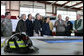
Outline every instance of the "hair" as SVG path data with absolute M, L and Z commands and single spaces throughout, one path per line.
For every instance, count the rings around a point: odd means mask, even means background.
M 28 19 L 29 17 L 29 16 L 32 14 L 28 14 Z
M 11 12 L 6 12 L 5 15 L 6 16 Z
M 22 19 L 25 14 L 22 14 L 20 18 Z
M 41 15 L 38 13 L 35 15 L 35 16 L 37 20 L 37 15 Z
M 67 15 L 66 18 L 69 18 Z
M 60 14 L 58 14 L 58 16 L 63 16 Z
M 45 19 L 50 18 L 49 16 Z
M 47 18 L 51 18 L 49 16 L 45 18 L 44 21 L 45 23 L 47 19 Z

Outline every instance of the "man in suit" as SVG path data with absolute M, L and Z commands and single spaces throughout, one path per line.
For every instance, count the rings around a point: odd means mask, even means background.
M 56 21 L 54 26 L 56 27 L 56 36 L 65 36 L 65 30 L 66 24 L 64 20 L 62 20 L 62 17 L 60 13 L 58 16 L 58 20 Z
M 67 25 L 66 27 L 65 34 L 67 36 L 71 36 L 71 34 L 73 29 L 73 25 L 71 21 L 69 21 L 69 17 L 67 15 L 66 20 L 67 21 L 65 21 Z
M 77 14 L 76 18 L 77 17 L 74 23 L 73 28 L 75 35 L 76 36 L 83 36 L 83 21 L 84 20 L 80 19 L 80 14 Z

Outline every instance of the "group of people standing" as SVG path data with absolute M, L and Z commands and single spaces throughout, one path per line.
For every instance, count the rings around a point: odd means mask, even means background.
M 83 21 L 84 20 L 80 19 L 80 15 L 78 13 L 76 17 L 77 17 L 77 18 L 74 23 L 73 25 L 72 22 L 69 21 L 69 17 L 67 15 L 66 20 L 67 21 L 62 20 L 62 17 L 60 13 L 58 16 L 58 18 L 53 26 L 52 21 L 51 23 L 50 18 L 48 17 L 45 19 L 43 19 L 41 15 L 39 13 L 37 14 L 36 14 L 35 18 L 36 18 L 33 22 L 32 20 L 33 18 L 31 14 L 28 14 L 28 18 L 26 20 L 26 14 L 22 14 L 19 21 L 18 22 L 16 29 L 15 33 L 16 32 L 17 33 L 21 32 L 25 32 L 28 36 L 34 36 L 34 34 L 40 36 L 47 35 L 52 36 L 52 31 L 54 26 L 56 29 L 56 36 L 71 36 L 72 30 L 74 31 L 76 37 L 77 36 L 82 36 L 83 34 Z M 10 16 L 10 12 L 6 12 L 5 15 L 6 16 L 5 19 L 1 20 L 1 28 L 2 26 L 1 31 L 3 36 L 11 36 L 12 34 L 12 24 L 10 18 L 11 14 Z
M 32 20 L 32 15 L 30 14 L 28 14 L 28 18 L 26 20 L 26 15 L 24 14 L 22 14 L 20 19 L 17 25 L 16 29 L 16 33 L 19 32 L 27 32 L 25 33 L 29 36 L 34 36 L 34 34 L 39 36 L 48 35 L 52 35 L 52 31 L 53 29 L 52 26 L 53 28 L 53 24 L 50 22 L 50 18 L 48 17 L 47 19 L 43 20 L 41 15 L 38 13 L 38 15 L 37 13 L 35 17 L 37 18 L 33 21 Z M 52 29 L 51 29 L 51 28 L 52 28 Z
M 72 30 L 75 34 L 75 36 L 83 36 L 83 20 L 79 18 L 81 17 L 80 14 L 77 14 L 76 19 L 73 24 L 71 23 L 73 22 L 69 21 L 69 17 L 67 16 L 66 15 L 66 20 L 64 20 L 66 21 L 62 20 L 62 17 L 60 13 L 58 16 L 58 20 L 56 21 L 54 26 L 56 27 L 56 35 L 59 36 L 71 36 Z

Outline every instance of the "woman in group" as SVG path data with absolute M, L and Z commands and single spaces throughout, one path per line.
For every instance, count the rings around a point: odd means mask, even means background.
M 51 35 L 50 24 L 49 26 L 50 20 L 50 18 L 48 16 L 47 19 L 46 18 L 42 27 L 42 31 L 43 35 L 47 35 L 50 36 Z

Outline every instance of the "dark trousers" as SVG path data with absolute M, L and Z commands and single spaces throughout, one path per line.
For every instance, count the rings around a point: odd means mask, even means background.
M 71 32 L 67 31 L 65 33 L 66 36 L 71 36 Z
M 52 32 L 51 30 L 49 36 L 52 36 Z M 41 36 L 43 36 L 44 35 L 42 31 L 41 32 Z
M 33 36 L 33 31 L 31 32 L 27 32 L 25 33 L 29 36 Z
M 51 32 L 50 35 L 51 37 L 52 35 L 52 31 L 49 32 Z
M 56 36 L 65 36 L 65 32 L 56 32 Z
M 75 36 L 83 36 L 83 33 L 75 33 Z

